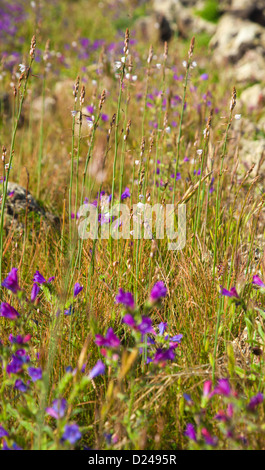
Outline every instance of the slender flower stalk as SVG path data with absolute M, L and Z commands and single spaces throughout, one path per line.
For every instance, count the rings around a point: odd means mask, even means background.
M 13 160 L 16 135 L 19 122 L 21 115 L 22 109 L 26 94 L 28 81 L 31 69 L 32 64 L 35 56 L 36 40 L 34 35 L 31 42 L 30 55 L 30 61 L 29 65 L 24 72 L 21 73 L 19 80 L 19 85 L 18 87 L 20 90 L 23 79 L 24 83 L 20 97 L 18 111 L 12 135 L 10 149 L 10 155 L 8 169 L 3 179 L 3 191 L 1 207 L 0 228 L 0 293 L 1 291 L 2 276 L 3 254 L 3 244 L 4 212 L 7 195 L 7 191 L 9 178 L 10 168 L 11 170 Z

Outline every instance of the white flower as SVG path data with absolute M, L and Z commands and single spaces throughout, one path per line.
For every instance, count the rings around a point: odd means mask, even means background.
M 114 67 L 116 70 L 120 69 L 120 68 L 122 64 L 121 65 L 121 61 L 115 61 L 114 63 Z
M 196 153 L 199 155 L 202 155 L 203 151 L 202 149 L 198 149 Z
M 125 78 L 129 80 L 131 76 L 130 73 L 126 73 L 125 76 Z
M 122 57 L 121 58 L 121 62 L 124 63 L 125 63 L 126 59 L 126 57 L 124 56 Z
M 194 68 L 197 67 L 197 62 L 195 61 L 193 61 L 191 65 L 193 69 Z
M 138 166 L 140 161 L 139 160 L 135 160 L 135 165 Z
M 26 66 L 25 65 L 21 63 L 20 65 L 19 63 L 19 69 L 21 73 L 24 73 L 26 69 Z
M 133 81 L 135 82 L 137 79 L 137 75 L 133 75 L 132 78 Z
M 171 130 L 170 126 L 169 126 L 165 128 L 165 132 L 169 134 L 171 131 Z
M 161 63 L 157 63 L 156 66 L 159 71 L 161 68 Z
M 240 120 L 241 118 L 241 114 L 237 114 L 233 117 L 237 120 Z
M 185 67 L 186 69 L 187 65 L 187 61 L 183 61 L 182 63 L 183 67 Z

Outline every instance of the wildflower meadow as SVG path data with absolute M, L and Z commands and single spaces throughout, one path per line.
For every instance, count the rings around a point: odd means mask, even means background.
M 264 392 L 265 291 L 264 210 L 264 149 L 259 159 L 253 149 L 265 136 L 263 103 L 250 108 L 239 100 L 251 83 L 238 82 L 229 75 L 233 62 L 220 67 L 214 63 L 215 50 L 210 47 L 210 34 L 187 27 L 185 34 L 173 28 L 171 36 L 166 40 L 158 32 L 159 20 L 155 16 L 153 37 L 139 26 L 141 20 L 152 13 L 152 2 L 111 0 L 34 0 L 0 0 L 0 138 L 1 152 L 0 177 L 0 449 L 8 450 L 152 451 L 159 465 L 159 451 L 204 450 L 265 450 Z M 249 143 L 254 162 L 249 164 L 241 139 Z M 204 14 L 213 25 L 220 20 L 205 6 Z

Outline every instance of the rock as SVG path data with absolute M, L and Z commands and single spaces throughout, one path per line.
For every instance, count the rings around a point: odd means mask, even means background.
M 253 22 L 257 23 L 265 27 L 265 5 L 264 0 L 232 0 L 231 4 L 228 10 L 237 16 L 244 19 L 248 19 Z
M 247 83 L 255 82 L 264 80 L 265 70 L 265 58 L 262 53 L 264 53 L 262 48 L 258 48 L 256 49 L 247 51 L 243 57 L 236 65 L 232 70 L 232 75 L 236 78 L 237 82 L 242 83 L 246 82 Z
M 134 29 L 136 30 L 136 34 L 142 39 L 146 41 L 146 40 L 150 43 L 155 44 L 158 40 L 162 42 L 169 42 L 172 36 L 173 31 L 168 20 L 162 13 L 157 13 L 152 15 L 140 18 L 135 22 Z
M 50 116 L 55 112 L 56 106 L 56 98 L 55 98 L 47 96 L 44 99 L 44 115 L 45 117 Z M 43 100 L 42 96 L 38 96 L 40 97 L 35 98 L 32 103 L 32 110 L 34 118 L 34 119 L 38 120 L 41 119 L 42 114 Z
M 164 16 L 168 21 L 172 30 L 174 31 L 178 31 L 182 37 L 187 37 L 193 35 L 199 34 L 206 31 L 209 35 L 213 35 L 216 30 L 216 25 L 207 21 L 200 17 L 194 14 L 195 8 L 199 9 L 203 6 L 202 2 L 191 0 L 183 1 L 185 0 L 166 0 L 162 1 L 154 0 L 153 7 L 156 12 Z
M 214 57 L 215 62 L 220 65 L 226 62 L 234 63 L 238 61 L 243 57 L 245 53 L 251 49 L 261 48 L 265 48 L 265 29 L 261 26 L 250 21 L 240 19 L 226 13 L 219 21 L 215 35 L 212 38 L 209 46 L 215 50 Z
M 8 185 L 8 194 L 6 199 L 5 208 L 6 217 L 5 220 L 5 226 L 7 227 L 12 224 L 14 224 L 16 228 L 20 229 L 24 227 L 25 217 L 26 211 L 29 218 L 33 215 L 37 216 L 37 220 L 43 218 L 46 226 L 52 225 L 54 228 L 59 229 L 60 225 L 60 221 L 58 217 L 51 213 L 45 210 L 34 198 L 31 193 L 21 186 L 15 183 L 9 182 Z
M 242 92 L 240 98 L 240 102 L 243 104 L 250 110 L 260 107 L 264 104 L 265 100 L 265 88 L 264 88 L 259 84 L 255 84 Z
M 239 146 L 239 158 L 240 164 L 242 168 L 242 174 L 249 170 L 253 164 L 256 164 L 251 174 L 252 178 L 256 176 L 259 169 L 259 173 L 263 176 L 265 175 L 265 163 L 261 160 L 265 155 L 265 139 L 256 140 L 252 140 L 246 139 L 241 138 Z

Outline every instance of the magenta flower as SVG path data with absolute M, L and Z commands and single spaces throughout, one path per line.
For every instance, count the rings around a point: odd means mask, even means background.
M 265 284 L 262 281 L 258 275 L 254 275 L 253 278 L 252 284 L 259 286 L 257 287 L 265 288 Z
M 107 332 L 105 337 L 99 334 L 96 334 L 95 337 L 95 343 L 99 346 L 104 346 L 108 348 L 117 348 L 120 346 L 120 342 L 119 338 L 115 335 L 112 328 L 109 328 Z
M 194 426 L 190 423 L 188 423 L 185 431 L 184 435 L 187 437 L 191 440 L 195 442 L 197 442 L 196 432 Z
M 31 335 L 29 335 L 29 334 L 24 337 L 20 335 L 16 336 L 16 337 L 11 334 L 9 336 L 9 341 L 13 344 L 24 344 L 31 340 Z
M 105 373 L 105 364 L 100 360 L 98 360 L 96 364 L 90 372 L 89 374 L 89 378 L 92 379 L 96 377 Z
M 77 282 L 74 286 L 74 297 L 75 297 L 83 290 L 83 286 L 82 286 Z
M 153 287 L 150 294 L 150 299 L 152 303 L 154 303 L 160 300 L 161 298 L 166 296 L 167 294 L 167 289 L 165 286 L 163 281 L 158 281 Z
M 12 268 L 10 272 L 7 277 L 6 277 L 2 283 L 2 286 L 6 288 L 12 292 L 16 294 L 19 289 L 20 291 L 20 288 L 18 284 L 18 280 L 17 273 L 18 269 L 16 268 Z
M 64 398 L 62 399 L 58 399 L 54 400 L 51 407 L 46 408 L 46 413 L 53 417 L 53 418 L 58 419 L 63 418 L 67 407 L 67 402 Z
M 0 307 L 0 312 L 3 317 L 13 320 L 17 319 L 19 316 L 19 314 L 16 309 L 9 304 L 7 303 L 2 303 Z
M 206 397 L 209 395 L 212 389 L 212 381 L 206 381 L 205 383 L 204 381 L 203 390 L 203 396 Z
M 126 308 L 127 307 L 131 309 L 134 309 L 135 305 L 134 299 L 132 294 L 129 292 L 124 292 L 120 287 L 118 295 L 116 297 L 116 302 L 119 303 L 123 304 Z
M 231 388 L 228 379 L 220 379 L 217 384 L 213 392 L 213 394 L 219 394 L 225 396 L 230 396 L 231 394 Z
M 209 432 L 206 428 L 202 428 L 201 433 L 204 438 L 206 444 L 211 446 L 215 446 L 217 443 L 217 439 L 216 437 L 212 437 Z
M 135 320 L 132 315 L 128 314 L 123 317 L 122 322 L 126 324 L 130 327 L 136 331 L 138 331 L 143 335 L 150 333 L 155 334 L 155 332 L 152 326 L 152 320 L 148 317 L 143 317 L 141 318 L 141 322 L 137 324 Z
M 221 290 L 220 292 L 222 295 L 227 296 L 231 298 L 239 298 L 239 296 L 237 292 L 235 287 L 232 287 L 230 290 L 230 291 L 226 289 L 221 286 Z
M 70 444 L 74 445 L 82 436 L 80 431 L 78 425 L 74 423 L 75 424 L 70 425 L 66 425 L 64 431 L 62 438 L 63 442 L 65 440 L 69 442 Z

